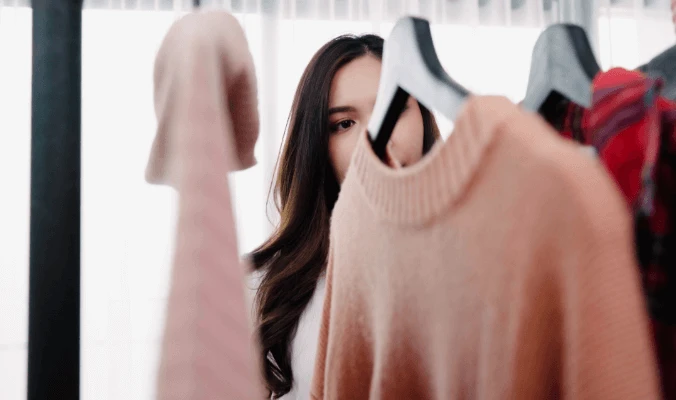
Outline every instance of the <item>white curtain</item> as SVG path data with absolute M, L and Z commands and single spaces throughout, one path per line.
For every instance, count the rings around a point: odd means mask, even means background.
M 152 103 L 152 68 L 154 56 L 165 32 L 174 20 L 191 9 L 192 0 L 86 0 L 83 18 L 82 315 L 82 398 L 86 400 L 151 400 L 168 282 L 176 198 L 170 190 L 145 184 L 142 177 L 155 126 Z M 434 40 L 441 60 L 449 74 L 475 92 L 503 94 L 518 101 L 525 92 L 531 49 L 542 27 L 557 21 L 575 22 L 586 26 L 602 66 L 636 67 L 675 42 L 668 0 L 569 0 L 417 0 L 202 0 L 202 8 L 225 8 L 235 13 L 245 28 L 257 67 L 262 129 L 256 152 L 259 165 L 232 177 L 241 253 L 250 251 L 270 233 L 276 215 L 265 207 L 273 170 L 296 83 L 312 54 L 325 42 L 338 34 L 373 32 L 386 36 L 396 18 L 405 14 L 418 14 L 432 21 Z M 26 385 L 31 59 L 31 14 L 27 0 L 0 0 L 0 400 L 25 399 Z M 446 132 L 451 124 L 442 120 L 442 127 Z

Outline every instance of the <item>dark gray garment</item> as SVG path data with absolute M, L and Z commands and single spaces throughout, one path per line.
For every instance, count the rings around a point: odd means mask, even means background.
M 665 85 L 662 94 L 665 97 L 676 101 L 676 44 L 655 57 L 648 63 L 637 68 L 641 71 L 641 72 L 651 76 L 662 76 L 665 80 Z

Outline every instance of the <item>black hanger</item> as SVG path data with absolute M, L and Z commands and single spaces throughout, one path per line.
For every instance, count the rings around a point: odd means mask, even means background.
M 554 93 L 561 96 L 583 107 L 589 107 L 591 103 L 593 79 L 600 70 L 599 65 L 594 55 L 585 31 L 582 27 L 571 24 L 556 24 L 548 27 L 540 35 L 535 43 L 526 95 L 522 103 L 525 108 L 534 111 L 539 111 L 550 95 Z
M 369 123 L 368 130 L 374 151 L 380 159 L 384 159 L 388 141 L 410 94 L 422 104 L 430 110 L 435 109 L 452 121 L 469 93 L 466 89 L 451 79 L 441 65 L 435 51 L 428 21 L 414 17 L 405 17 L 398 20 L 384 44 L 381 75 L 377 97 Z

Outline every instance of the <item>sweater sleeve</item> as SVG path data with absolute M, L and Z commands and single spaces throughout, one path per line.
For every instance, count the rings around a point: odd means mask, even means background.
M 146 174 L 149 183 L 172 185 L 180 196 L 171 278 L 157 379 L 157 399 L 165 400 L 242 399 L 261 399 L 265 393 L 258 364 L 243 284 L 245 272 L 239 261 L 235 226 L 226 171 L 250 165 L 258 125 L 255 104 L 251 104 L 253 72 L 249 50 L 241 27 L 234 17 L 224 12 L 193 13 L 175 22 L 165 37 L 156 58 L 154 83 L 158 128 Z M 230 109 L 236 109 L 242 114 L 234 125 Z M 245 103 L 233 108 L 243 96 Z
M 325 372 L 327 360 L 327 353 L 330 324 L 330 315 L 332 295 L 333 259 L 333 243 L 330 243 L 329 251 L 327 263 L 326 288 L 321 322 L 317 348 L 315 364 L 312 382 L 310 391 L 312 400 L 322 400 L 324 397 L 324 390 Z
M 226 171 L 245 169 L 255 164 L 254 149 L 258 137 L 259 125 L 255 68 L 244 31 L 235 17 L 223 10 L 189 14 L 176 21 L 165 35 L 155 60 L 153 77 L 154 83 L 154 104 L 157 117 L 157 129 L 146 169 L 146 179 L 149 183 L 169 185 L 178 188 L 186 169 L 194 168 L 194 162 L 183 154 L 202 143 L 195 143 L 196 137 L 207 140 L 207 145 L 213 146 L 227 162 Z
M 559 222 L 557 258 L 561 260 L 559 272 L 561 294 L 562 336 L 562 399 L 660 399 L 654 351 L 650 337 L 646 307 L 640 284 L 639 271 L 635 257 L 630 213 L 610 178 L 592 170 L 587 182 L 577 185 L 577 194 Z

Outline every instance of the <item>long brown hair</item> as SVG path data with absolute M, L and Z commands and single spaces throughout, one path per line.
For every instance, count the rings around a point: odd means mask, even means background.
M 256 297 L 257 329 L 262 350 L 261 354 L 265 382 L 272 398 L 279 398 L 290 391 L 294 383 L 291 358 L 292 342 L 301 316 L 312 297 L 319 278 L 325 269 L 329 243 L 329 229 L 330 215 L 338 196 L 339 185 L 329 160 L 328 146 L 329 134 L 329 93 L 333 77 L 339 69 L 355 59 L 367 55 L 382 59 L 383 39 L 375 35 L 346 35 L 335 38 L 318 50 L 304 71 L 296 91 L 288 122 L 285 142 L 278 162 L 274 192 L 275 205 L 280 214 L 280 222 L 274 234 L 250 255 L 254 268 L 264 272 Z M 421 106 L 424 126 L 424 151 L 429 150 L 439 136 L 432 114 Z

